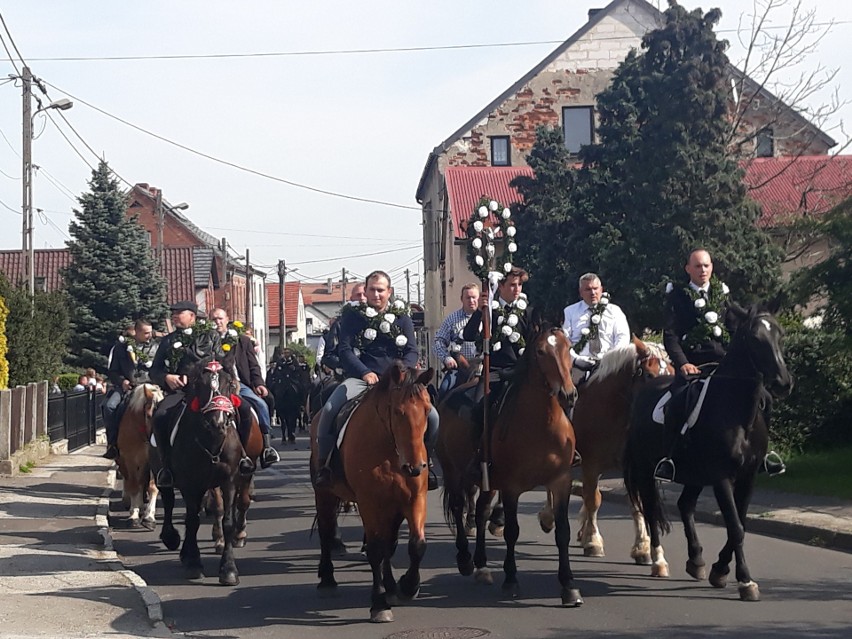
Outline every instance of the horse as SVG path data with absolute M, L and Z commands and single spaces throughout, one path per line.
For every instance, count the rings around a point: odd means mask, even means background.
M 665 351 L 657 345 L 644 342 L 633 335 L 631 345 L 606 352 L 586 383 L 580 387 L 571 418 L 575 433 L 578 450 L 582 456 L 582 503 L 577 540 L 583 548 L 584 556 L 605 557 L 604 542 L 597 524 L 597 515 L 602 503 L 598 480 L 605 471 L 620 470 L 627 434 L 631 402 L 634 394 L 648 380 L 663 375 L 670 381 L 675 369 L 664 359 Z M 638 565 L 651 564 L 649 539 L 641 513 L 633 507 L 634 541 L 629 554 Z M 551 532 L 553 525 L 552 509 L 549 502 L 539 514 L 540 525 L 545 532 Z
M 482 483 L 465 470 L 471 466 L 478 440 L 477 430 L 470 420 L 459 417 L 442 424 L 441 433 L 448 427 L 452 432 L 445 435 L 441 461 L 445 470 L 444 511 L 447 522 L 455 521 L 458 570 L 463 575 L 475 574 L 476 581 L 491 584 L 492 578 L 487 563 L 485 544 L 485 515 L 495 491 L 499 489 L 505 514 L 504 536 L 507 546 L 504 564 L 503 590 L 516 597 L 519 592 L 515 548 L 519 536 L 518 505 L 520 495 L 538 486 L 545 486 L 552 496 L 555 508 L 555 540 L 559 556 L 558 577 L 560 583 L 562 605 L 576 607 L 584 602 L 575 584 L 569 558 L 570 527 L 568 519 L 568 503 L 571 486 L 571 465 L 575 448 L 573 428 L 561 402 L 572 403 L 576 391 L 571 376 L 570 343 L 561 328 L 545 324 L 537 329 L 527 345 L 513 376 L 514 382 L 508 390 L 502 408 L 497 415 L 489 438 L 491 466 L 489 492 L 481 491 L 476 503 L 476 550 L 472 561 L 459 516 L 471 482 Z M 459 480 L 456 474 L 448 483 L 446 470 L 450 466 L 453 474 L 461 468 L 466 478 Z
M 427 510 L 427 457 L 424 438 L 431 401 L 426 387 L 433 375 L 433 369 L 423 372 L 407 369 L 397 360 L 381 377 L 379 382 L 368 390 L 351 416 L 339 448 L 343 477 L 337 477 L 332 487 L 314 489 L 321 550 L 318 590 L 322 596 L 334 592 L 337 586 L 331 557 L 337 526 L 337 516 L 341 502 L 356 502 L 364 526 L 366 550 L 372 573 L 370 622 L 393 622 L 392 601 L 413 599 L 418 594 L 420 586 L 419 568 L 426 550 L 425 525 Z M 403 520 L 407 521 L 409 532 L 408 551 L 410 563 L 408 570 L 396 583 L 390 561 L 396 548 L 399 529 Z M 322 461 L 317 458 L 316 430 L 319 420 L 317 416 L 311 424 L 311 474 L 313 479 Z
M 698 498 L 704 486 L 712 486 L 727 529 L 727 541 L 709 575 L 709 583 L 716 588 L 725 587 L 731 559 L 735 556 L 739 598 L 744 601 L 759 601 L 759 587 L 752 579 L 743 551 L 746 517 L 756 474 L 766 455 L 768 444 L 768 419 L 770 395 L 778 398 L 788 396 L 792 390 L 793 381 L 785 363 L 781 347 L 783 330 L 769 311 L 754 306 L 747 311 L 735 310 L 739 323 L 726 354 L 704 386 L 704 400 L 696 419 L 683 391 L 674 395 L 665 408 L 665 426 L 653 422 L 652 413 L 665 389 L 653 379 L 648 388 L 638 393 L 633 406 L 624 461 L 625 483 L 630 500 L 643 512 L 652 541 L 652 576 L 668 577 L 668 567 L 660 543 L 660 535 L 670 531 L 654 478 L 655 466 L 662 457 L 670 456 L 676 465 L 675 481 L 684 485 L 678 504 L 687 539 L 688 549 L 687 574 L 702 581 L 706 574 L 702 548 L 696 533 L 694 515 Z
M 187 403 L 181 415 L 172 446 L 171 457 L 175 486 L 180 489 L 185 505 L 185 538 L 179 555 L 190 580 L 204 577 L 197 537 L 203 498 L 208 489 L 220 488 L 223 501 L 223 527 L 224 540 L 219 569 L 219 584 L 233 586 L 239 584 L 239 576 L 234 557 L 235 532 L 245 526 L 245 515 L 250 502 L 249 492 L 251 477 L 239 474 L 239 464 L 244 452 L 236 427 L 238 396 L 238 382 L 232 373 L 233 365 L 232 358 L 224 358 L 224 364 L 214 357 L 207 356 L 196 363 L 187 377 L 186 396 Z M 169 550 L 176 550 L 180 545 L 180 535 L 173 525 L 174 489 L 161 489 L 164 508 L 164 518 L 160 538 Z
M 307 399 L 310 383 L 308 372 L 300 369 L 297 364 L 288 367 L 283 375 L 276 374 L 273 380 L 271 391 L 275 399 L 275 406 L 282 428 L 282 444 L 295 443 L 295 435 L 301 413 Z
M 129 520 L 134 529 L 143 526 L 153 529 L 155 525 L 155 515 L 158 492 L 151 471 L 149 460 L 149 441 L 152 430 L 152 416 L 157 404 L 163 397 L 162 389 L 152 384 L 141 384 L 134 388 L 128 400 L 128 404 L 119 424 L 117 441 L 120 452 L 117 463 L 123 479 L 122 499 L 124 506 L 130 511 Z M 144 504 L 147 492 L 147 505 Z M 142 515 L 140 520 L 140 511 L 144 511 Z

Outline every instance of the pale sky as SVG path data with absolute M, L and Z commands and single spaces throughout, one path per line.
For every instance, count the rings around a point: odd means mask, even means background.
M 286 1 L 158 0 L 127 2 L 84 0 L 1 0 L 0 9 L 17 47 L 34 74 L 57 88 L 46 87 L 53 101 L 70 94 L 134 125 L 216 158 L 309 187 L 401 205 L 396 207 L 354 201 L 311 192 L 216 163 L 139 132 L 79 102 L 63 114 L 91 148 L 129 183 L 145 182 L 161 188 L 170 203 L 188 202 L 188 218 L 216 237 L 226 237 L 237 253 L 250 249 L 253 262 L 273 272 L 278 259 L 285 259 L 297 279 L 338 277 L 343 266 L 359 277 L 376 268 L 390 271 L 400 284 L 403 269 L 422 269 L 420 214 L 414 195 L 428 152 L 583 25 L 589 8 L 605 7 L 604 0 L 467 0 L 323 2 Z M 46 169 L 34 179 L 34 206 L 44 211 L 35 224 L 35 248 L 63 248 L 75 197 L 85 191 L 92 171 L 42 113 L 35 118 L 34 164 Z M 14 82 L 0 84 L 0 130 L 10 144 L 0 138 L 0 248 L 21 248 L 21 92 Z M 817 8 L 817 23 L 836 23 L 802 68 L 835 68 L 852 58 L 852 3 L 847 0 L 801 0 L 804 9 Z M 173 59 L 59 61 L 46 58 L 297 53 L 533 42 L 545 44 L 441 50 Z M 702 4 L 684 0 L 685 7 L 722 8 L 721 35 L 732 41 L 731 60 L 738 63 L 742 49 L 735 44 L 739 16 L 752 10 L 751 0 L 722 0 Z M 831 83 L 841 100 L 852 100 L 852 70 L 847 63 Z M 852 124 L 852 106 L 846 105 L 822 128 L 842 143 L 841 118 Z M 90 165 L 97 160 L 54 111 L 53 118 Z M 1 49 L 3 77 L 16 72 Z M 827 90 L 810 101 L 814 105 L 831 99 Z M 782 79 L 793 82 L 797 73 L 791 70 Z

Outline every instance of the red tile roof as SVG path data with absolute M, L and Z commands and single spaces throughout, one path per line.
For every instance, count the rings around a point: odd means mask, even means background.
M 171 304 L 185 300 L 195 300 L 193 247 L 165 247 L 164 254 L 164 270 L 167 283 L 167 303 Z
M 300 282 L 285 282 L 285 307 L 286 327 L 296 329 L 298 325 L 298 300 L 300 289 Z M 269 329 L 280 327 L 279 301 L 279 283 L 266 283 L 268 324 Z
M 516 189 L 510 187 L 509 183 L 516 177 L 522 175 L 533 176 L 533 171 L 528 167 L 448 167 L 444 175 L 449 199 L 449 208 L 453 223 L 454 232 L 457 239 L 465 238 L 468 221 L 481 197 L 485 196 L 495 200 L 506 206 L 521 202 L 522 198 Z
M 763 227 L 774 227 L 783 225 L 804 214 L 821 215 L 846 198 L 852 196 L 852 155 L 756 158 L 747 165 L 744 181 L 750 188 L 749 195 L 761 204 L 763 213 L 758 224 Z
M 34 266 L 35 278 L 45 278 L 45 289 L 50 292 L 61 288 L 63 283 L 59 270 L 70 265 L 71 259 L 68 249 L 35 249 L 34 254 Z M 0 270 L 11 283 L 15 283 L 22 275 L 21 250 L 2 250 L 0 254 Z
M 361 282 L 353 281 L 343 282 L 332 282 L 330 290 L 327 282 L 302 282 L 302 292 L 305 305 L 331 303 L 337 303 L 342 305 L 344 300 L 348 300 L 350 292 L 353 286 Z

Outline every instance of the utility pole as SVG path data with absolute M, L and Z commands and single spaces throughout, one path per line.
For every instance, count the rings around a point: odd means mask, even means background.
M 279 358 L 287 342 L 286 331 L 285 306 L 285 279 L 287 271 L 285 261 L 281 258 L 278 262 L 279 290 Z
M 246 287 L 245 296 L 246 314 L 245 312 L 246 322 L 253 328 L 254 326 L 254 317 L 252 300 L 253 294 L 253 272 L 250 263 L 250 250 L 246 248 L 245 260 L 246 270 Z
M 161 274 L 165 274 L 164 260 L 165 262 L 163 245 L 164 241 L 164 211 L 162 199 L 162 190 L 158 188 L 156 193 L 155 206 L 157 218 L 157 246 L 156 253 L 158 260 Z
M 34 299 L 35 284 L 34 263 L 32 200 L 32 141 L 33 137 L 31 105 L 32 89 L 32 74 L 28 67 L 24 66 L 22 71 L 23 99 L 23 143 L 22 148 L 23 170 L 22 238 L 22 252 L 21 259 L 23 282 L 27 288 L 31 301 Z
M 347 302 L 347 291 L 346 293 L 347 276 L 346 275 L 347 271 L 344 266 L 342 269 L 341 280 L 341 291 L 342 289 L 341 295 L 342 295 L 341 299 L 341 303 L 344 304 Z
M 421 290 L 421 286 L 420 279 L 419 277 L 416 284 L 417 290 L 417 297 L 418 305 L 422 307 Z
M 411 302 L 410 285 L 410 271 L 407 267 L 405 270 L 406 290 L 406 299 L 409 306 Z
M 224 292 L 223 307 L 229 317 L 233 315 L 233 303 L 231 300 L 231 292 L 228 287 L 228 269 L 227 240 L 224 236 L 221 240 L 221 245 L 223 276 L 222 288 Z

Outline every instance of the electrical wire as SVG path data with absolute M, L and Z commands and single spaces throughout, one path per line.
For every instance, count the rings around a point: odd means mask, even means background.
M 400 251 L 406 251 L 418 249 L 422 249 L 422 245 L 418 244 L 405 248 L 398 248 L 362 254 L 341 256 L 331 258 L 297 262 L 292 262 L 291 265 L 299 265 L 321 263 L 330 261 L 368 257 Z
M 11 207 L 4 202 L 4 201 L 0 200 L 0 205 L 1 205 L 10 211 L 18 215 L 22 215 L 22 211 L 17 210 Z
M 206 228 L 217 230 L 268 235 L 277 235 L 299 237 L 307 237 L 354 240 L 383 241 L 410 242 L 410 238 L 386 238 L 366 237 L 319 234 L 298 233 L 269 231 L 261 230 L 254 230 L 241 228 L 221 227 L 210 226 Z

